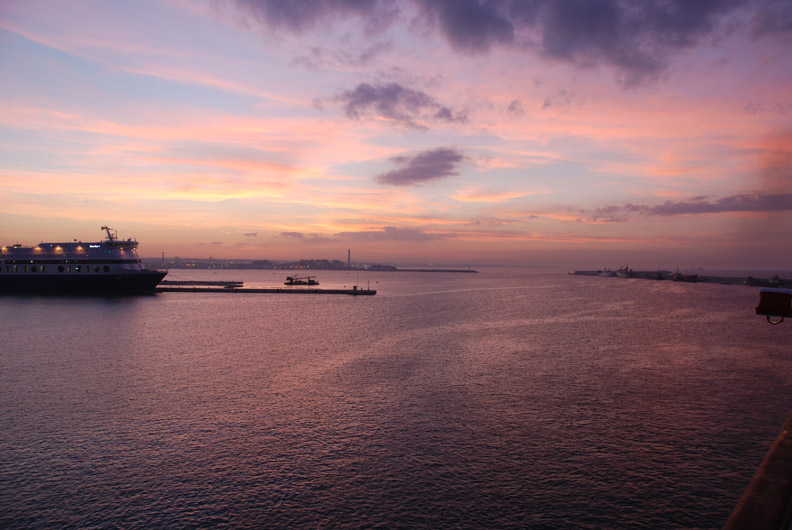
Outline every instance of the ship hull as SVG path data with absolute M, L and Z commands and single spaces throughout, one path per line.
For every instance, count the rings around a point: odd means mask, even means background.
M 11 293 L 56 293 L 101 294 L 121 294 L 152 293 L 168 272 L 151 270 L 143 270 L 130 273 L 85 275 L 67 274 L 60 275 L 48 274 L 16 274 L 0 275 L 0 292 Z

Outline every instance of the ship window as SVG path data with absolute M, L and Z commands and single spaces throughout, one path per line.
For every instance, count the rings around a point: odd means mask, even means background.
M 18 265 L 14 265 L 14 271 L 15 273 L 19 272 L 19 269 Z
M 28 267 L 29 266 L 25 265 L 23 267 L 23 272 L 27 273 L 28 271 Z
M 72 267 L 71 265 L 67 265 L 67 272 L 72 272 Z
M 41 272 L 45 272 L 45 267 L 46 267 L 45 265 L 41 265 Z
M 106 273 L 110 271 L 110 270 L 109 266 L 105 265 L 103 268 L 104 272 Z
M 97 264 L 94 268 L 94 272 L 97 273 L 100 271 L 100 268 Z
M 77 265 L 74 268 L 75 272 L 81 272 L 81 266 Z
M 37 272 L 37 268 L 34 264 L 32 267 L 31 265 L 31 272 Z
M 64 273 L 64 269 L 63 265 L 59 265 L 58 267 L 58 271 L 62 273 L 63 271 Z

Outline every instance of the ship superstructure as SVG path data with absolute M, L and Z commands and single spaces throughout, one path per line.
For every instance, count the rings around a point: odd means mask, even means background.
M 0 247 L 0 291 L 33 292 L 63 291 L 70 292 L 138 292 L 153 291 L 167 272 L 145 269 L 137 253 L 138 242 L 133 239 L 119 240 L 113 229 L 103 226 L 107 236 L 107 240 L 96 242 L 40 243 L 32 247 L 19 244 Z

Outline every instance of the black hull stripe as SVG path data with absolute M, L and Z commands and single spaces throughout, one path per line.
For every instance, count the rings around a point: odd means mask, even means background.
M 73 275 L 56 275 L 24 274 L 4 275 L 0 276 L 0 291 L 20 293 L 30 292 L 35 293 L 60 292 L 79 293 L 113 293 L 136 292 L 152 292 L 167 273 L 160 271 L 143 271 L 129 274 Z

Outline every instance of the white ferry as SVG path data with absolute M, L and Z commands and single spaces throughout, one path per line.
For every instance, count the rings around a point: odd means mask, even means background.
M 168 272 L 145 269 L 136 251 L 138 241 L 131 239 L 119 240 L 113 229 L 103 226 L 108 239 L 98 242 L 40 243 L 32 248 L 18 244 L 0 247 L 0 292 L 48 292 L 103 293 L 152 292 Z

